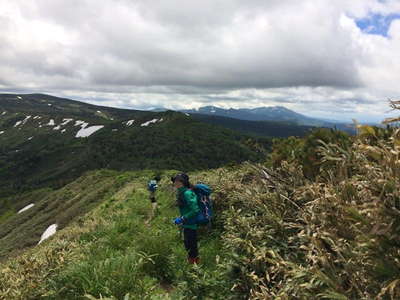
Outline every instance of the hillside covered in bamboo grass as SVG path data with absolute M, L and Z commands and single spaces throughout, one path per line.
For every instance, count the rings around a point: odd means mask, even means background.
M 153 299 L 400 299 L 400 129 L 393 127 L 384 128 L 359 126 L 358 135 L 354 137 L 332 130 L 317 130 L 307 137 L 276 140 L 270 157 L 263 163 L 250 163 L 191 173 L 194 180 L 205 181 L 213 187 L 216 218 L 211 232 L 201 232 L 200 248 L 203 262 L 200 266 L 190 267 L 185 264 L 178 233 L 170 221 L 177 209 L 173 206 L 173 193 L 167 179 L 176 171 L 164 171 L 160 193 L 161 213 L 148 225 L 144 224 L 150 209 L 144 185 L 150 171 L 118 172 L 118 185 L 109 193 L 99 195 L 95 207 L 86 214 L 76 219 L 43 244 L 28 249 L 0 264 L 0 298 L 9 299 Z M 97 178 L 111 174 L 94 171 Z

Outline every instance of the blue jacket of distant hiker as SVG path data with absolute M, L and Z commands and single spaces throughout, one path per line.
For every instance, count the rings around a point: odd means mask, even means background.
M 200 211 L 197 200 L 197 196 L 192 190 L 185 187 L 180 187 L 177 192 L 177 204 L 179 208 L 180 214 L 184 219 L 184 223 L 183 223 L 182 227 L 196 230 L 197 228 L 196 220 L 198 215 Z

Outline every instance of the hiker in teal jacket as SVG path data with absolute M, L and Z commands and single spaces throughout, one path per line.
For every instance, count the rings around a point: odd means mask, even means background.
M 184 240 L 184 244 L 185 248 L 188 253 L 188 262 L 191 264 L 199 264 L 197 237 L 197 227 L 196 220 L 198 215 L 200 211 L 197 200 L 197 195 L 191 190 L 192 186 L 189 181 L 189 177 L 185 174 L 179 174 L 171 178 L 172 181 L 177 189 L 177 206 L 179 207 L 180 217 L 174 218 L 174 223 L 179 226 L 182 226 L 183 230 Z

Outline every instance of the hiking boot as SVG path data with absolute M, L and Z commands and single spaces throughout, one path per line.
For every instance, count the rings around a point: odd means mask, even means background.
M 188 264 L 196 264 L 196 265 L 200 263 L 200 261 L 199 257 L 195 257 L 197 258 L 188 258 Z

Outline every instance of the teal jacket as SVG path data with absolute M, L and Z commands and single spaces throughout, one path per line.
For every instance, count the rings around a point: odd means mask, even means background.
M 192 190 L 185 187 L 180 187 L 177 192 L 177 201 L 180 213 L 180 214 L 185 220 L 185 221 L 182 227 L 197 230 L 197 224 L 192 224 L 196 221 L 194 220 L 200 211 L 197 200 L 197 196 Z

